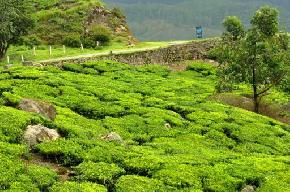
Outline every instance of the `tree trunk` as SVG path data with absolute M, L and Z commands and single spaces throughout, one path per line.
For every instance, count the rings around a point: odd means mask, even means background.
M 1 61 L 4 57 L 7 51 L 9 46 L 8 47 L 8 43 L 4 42 L 0 43 L 0 59 Z
M 260 102 L 259 104 L 259 98 L 257 94 L 254 94 L 254 99 L 253 97 L 254 103 L 254 112 L 259 113 L 259 106 Z
M 257 88 L 256 75 L 256 70 L 257 69 L 253 68 L 253 75 L 252 73 L 253 77 L 252 75 L 253 79 L 251 80 L 253 80 L 252 84 L 253 90 L 253 96 L 254 108 L 254 112 L 259 113 L 259 96 Z

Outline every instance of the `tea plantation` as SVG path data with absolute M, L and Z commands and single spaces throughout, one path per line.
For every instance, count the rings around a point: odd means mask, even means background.
M 32 67 L 16 67 L 0 71 L 0 190 L 12 192 L 31 191 L 67 192 L 71 191 L 88 192 L 138 192 L 168 192 L 173 191 L 188 192 L 234 192 L 243 190 L 247 186 L 251 186 L 258 192 L 280 192 L 290 191 L 290 126 L 260 115 L 240 109 L 220 104 L 206 99 L 214 93 L 216 80 L 214 68 L 202 62 L 193 62 L 187 71 L 173 72 L 162 66 L 152 65 L 137 67 L 110 61 L 85 63 L 81 65 L 71 64 L 65 65 L 62 69 L 51 67 L 36 68 Z M 57 130 L 61 135 L 59 139 L 41 143 L 31 150 L 22 139 L 26 126 L 32 124 L 41 124 L 49 128 Z M 22 97 L 52 103 L 57 109 L 57 116 L 53 122 L 37 114 L 20 111 L 16 107 Z M 55 170 L 38 164 L 28 163 L 34 153 L 48 160 L 71 169 L 71 175 L 64 180 Z M 118 141 L 109 141 L 102 138 L 109 133 L 117 133 L 122 139 Z

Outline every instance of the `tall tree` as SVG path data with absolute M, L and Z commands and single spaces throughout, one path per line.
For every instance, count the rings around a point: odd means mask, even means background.
M 21 36 L 27 33 L 28 30 L 33 24 L 32 20 L 30 19 L 28 14 L 29 10 L 29 6 L 28 8 L 29 3 L 25 0 L 0 0 L 0 11 L 1 15 L 0 20 L 0 59 L 2 59 L 5 55 L 10 45 L 18 42 Z
M 221 65 L 220 67 L 221 71 L 221 81 L 229 81 L 233 83 L 247 83 L 251 84 L 253 93 L 254 111 L 258 113 L 261 99 L 273 87 L 281 83 L 281 82 L 287 73 L 287 68 L 289 65 L 288 38 L 286 33 L 279 33 L 279 24 L 278 20 L 279 12 L 274 8 L 267 6 L 261 8 L 253 15 L 251 22 L 252 25 L 250 29 L 246 31 L 244 35 L 242 35 L 241 27 L 237 19 L 237 18 L 230 17 L 225 20 L 224 24 L 227 31 L 224 34 L 222 45 L 218 48 L 218 55 Z

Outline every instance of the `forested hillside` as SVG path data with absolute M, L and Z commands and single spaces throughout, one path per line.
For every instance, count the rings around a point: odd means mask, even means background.
M 128 18 L 129 24 L 138 38 L 142 40 L 157 40 L 180 39 L 191 39 L 194 35 L 194 27 L 198 25 L 204 26 L 206 36 L 215 36 L 220 35 L 222 31 L 222 27 L 221 23 L 225 16 L 232 15 L 236 15 L 242 18 L 245 23 L 246 24 L 254 10 L 255 10 L 262 5 L 269 4 L 279 8 L 281 15 L 281 25 L 290 30 L 290 4 L 289 0 L 211 0 L 104 0 L 109 4 L 122 7 Z

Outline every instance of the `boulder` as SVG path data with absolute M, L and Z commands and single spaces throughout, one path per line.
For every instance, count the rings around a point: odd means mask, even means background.
M 15 65 L 12 64 L 8 64 L 4 66 L 4 69 L 9 69 Z
M 242 192 L 254 192 L 255 191 L 255 187 L 250 185 L 248 185 L 244 187 L 241 191 Z
M 48 103 L 42 101 L 38 101 L 30 99 L 22 99 L 19 104 L 18 107 L 20 109 L 29 112 L 37 113 L 42 115 L 50 119 L 50 120 L 54 120 L 56 116 L 56 108 L 52 105 Z
M 164 127 L 165 125 L 165 128 L 170 129 L 172 128 L 170 124 L 169 123 L 165 123 Z
M 123 141 L 122 137 L 118 134 L 114 132 L 110 132 L 112 133 L 109 133 L 105 135 L 102 137 L 100 137 L 104 140 L 109 141 L 124 142 Z
M 28 125 L 24 134 L 24 139 L 27 144 L 31 147 L 35 146 L 37 144 L 42 142 L 47 141 L 55 140 L 60 137 L 60 136 L 56 130 L 52 129 L 50 129 L 41 125 Z

